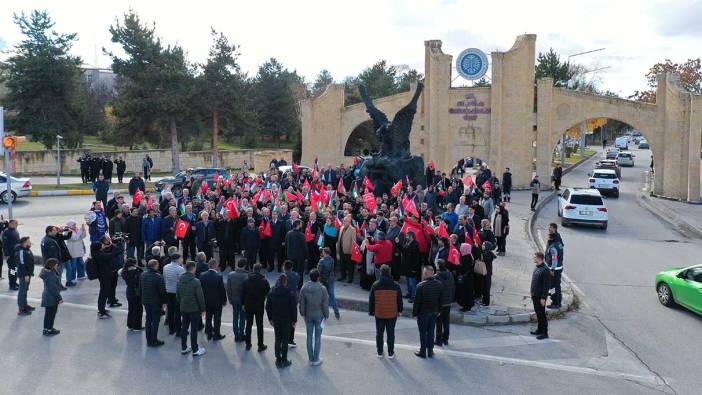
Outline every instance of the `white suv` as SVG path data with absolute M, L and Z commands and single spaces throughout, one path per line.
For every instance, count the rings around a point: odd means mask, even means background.
M 561 218 L 561 225 L 566 226 L 572 223 L 579 224 L 598 225 L 603 229 L 607 229 L 608 219 L 608 211 L 600 193 L 597 189 L 566 188 L 558 197 L 558 214 Z
M 620 181 L 615 170 L 609 169 L 596 169 L 590 174 L 589 183 L 590 188 L 596 189 L 603 194 L 610 194 L 618 199 L 619 195 L 619 187 Z
M 634 160 L 635 154 L 634 156 L 631 152 L 625 151 L 623 151 L 618 153 L 617 158 L 617 163 L 621 166 L 633 167 L 634 165 Z

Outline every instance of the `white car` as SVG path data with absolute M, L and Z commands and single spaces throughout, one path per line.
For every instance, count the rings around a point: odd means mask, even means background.
M 11 177 L 11 195 L 7 191 L 7 178 L 5 173 L 0 172 L 0 202 L 7 204 L 10 198 L 14 202 L 19 197 L 26 197 L 31 195 L 32 188 L 31 183 L 29 178 L 21 178 Z
M 599 191 L 594 189 L 567 188 L 558 196 L 558 214 L 561 218 L 561 223 L 564 227 L 570 224 L 576 224 L 597 225 L 603 229 L 607 229 L 608 221 L 608 211 L 604 201 Z
M 615 197 L 619 198 L 619 188 L 620 180 L 615 170 L 611 169 L 606 169 L 595 169 L 590 175 L 589 182 L 590 188 L 597 189 L 602 194 L 610 194 Z
M 635 154 L 634 156 L 631 152 L 625 151 L 623 151 L 618 153 L 617 158 L 617 163 L 621 166 L 633 167 L 634 165 L 634 160 Z

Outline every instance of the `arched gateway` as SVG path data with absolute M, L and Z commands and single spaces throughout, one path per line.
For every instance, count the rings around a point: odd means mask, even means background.
M 590 118 L 603 117 L 620 120 L 639 130 L 650 142 L 656 162 L 655 194 L 690 201 L 700 201 L 700 152 L 702 129 L 702 96 L 693 95 L 678 88 L 675 75 L 658 75 L 657 104 L 651 104 L 555 88 L 551 79 L 535 80 L 535 35 L 521 35 L 509 51 L 492 53 L 492 83 L 491 87 L 452 88 L 452 56 L 442 53 L 440 40 L 425 41 L 425 88 L 419 103 L 410 137 L 411 153 L 435 161 L 440 170 L 449 171 L 459 159 L 468 156 L 482 158 L 499 174 L 506 166 L 511 168 L 515 187 L 527 187 L 535 167 L 537 174 L 546 177 L 551 174 L 552 150 L 564 130 Z M 322 96 L 302 102 L 301 108 L 303 148 L 302 161 L 310 164 L 316 156 L 323 163 L 351 162 L 353 157 L 345 157 L 352 132 L 369 119 L 362 103 L 345 107 L 343 85 L 331 85 Z M 376 106 L 390 117 L 409 101 L 413 91 L 412 87 L 411 91 L 375 100 Z

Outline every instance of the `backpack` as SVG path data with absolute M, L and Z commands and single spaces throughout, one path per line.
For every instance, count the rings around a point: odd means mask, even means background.
M 99 273 L 97 265 L 95 261 L 92 257 L 89 257 L 86 261 L 85 265 L 86 267 L 86 273 L 89 280 L 94 280 L 98 278 L 99 277 Z

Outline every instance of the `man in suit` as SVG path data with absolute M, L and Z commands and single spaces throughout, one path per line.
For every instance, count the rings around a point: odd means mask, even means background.
M 306 242 L 304 233 L 301 231 L 302 225 L 302 221 L 296 219 L 293 224 L 293 229 L 288 232 L 285 239 L 286 251 L 287 258 L 295 263 L 295 270 L 299 276 L 298 285 L 297 283 L 298 289 L 302 286 L 302 279 L 304 275 L 304 263 L 308 256 L 307 242 Z
M 226 338 L 220 332 L 223 306 L 227 304 L 227 296 L 223 281 L 221 274 L 217 271 L 218 263 L 213 259 L 208 262 L 209 270 L 201 274 L 200 279 L 205 301 L 206 311 L 205 333 L 208 340 L 220 340 Z
M 121 155 L 115 162 L 116 168 L 117 173 L 118 183 L 121 184 L 123 183 L 123 179 L 126 169 L 126 162 L 122 159 Z
M 324 170 L 323 174 L 322 179 L 325 184 L 328 184 L 335 185 L 337 181 L 336 171 L 333 169 L 331 164 L 328 164 L 327 168 Z
M 271 236 L 269 241 L 270 255 L 270 260 L 269 258 L 270 265 L 268 269 L 270 273 L 273 269 L 275 264 L 279 273 L 282 271 L 282 266 L 284 258 L 283 249 L 283 243 L 286 234 L 285 223 L 279 218 L 279 214 L 276 210 L 271 213 L 271 219 L 270 223 L 271 229 Z

